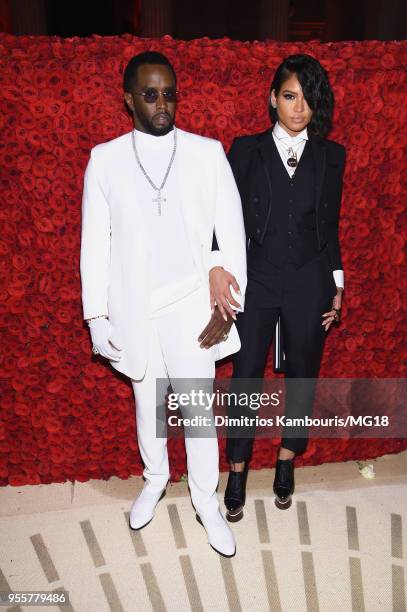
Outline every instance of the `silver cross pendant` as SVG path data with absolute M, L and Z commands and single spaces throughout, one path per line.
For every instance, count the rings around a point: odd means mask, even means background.
M 161 195 L 161 191 L 158 191 L 157 193 L 157 197 L 152 199 L 152 201 L 157 203 L 158 209 L 158 215 L 161 216 L 161 203 L 166 201 L 166 198 L 162 197 Z

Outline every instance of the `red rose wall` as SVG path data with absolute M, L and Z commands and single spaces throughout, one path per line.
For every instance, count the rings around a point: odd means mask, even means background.
M 244 43 L 227 40 L 175 41 L 168 37 L 158 40 L 123 37 L 70 39 L 0 36 L 1 224 L 1 371 L 0 484 L 20 485 L 141 474 L 142 466 L 138 453 L 131 386 L 100 359 L 92 357 L 89 334 L 82 320 L 79 265 L 82 181 L 91 147 L 131 130 L 131 122 L 122 102 L 122 72 L 129 58 L 146 49 L 156 49 L 167 55 L 175 67 L 182 96 L 177 113 L 178 127 L 221 140 L 227 151 L 234 136 L 262 131 L 269 126 L 266 103 L 272 73 L 284 57 L 295 52 L 309 52 L 328 69 L 336 100 L 334 128 L 329 137 L 345 145 L 347 158 L 340 229 L 346 284 L 342 325 L 328 334 L 321 375 L 325 377 L 401 377 L 405 375 L 406 344 L 402 305 L 405 298 L 404 238 L 407 219 L 403 195 L 406 179 L 405 154 L 406 136 L 405 67 L 407 63 L 407 42 L 283 43 Z M 341 440 L 311 440 L 305 455 L 297 459 L 297 465 L 373 457 L 407 448 L 407 440 Z M 274 466 L 278 440 L 257 440 L 252 466 L 256 468 Z M 176 480 L 186 470 L 183 440 L 169 440 L 172 477 Z M 229 362 L 218 369 L 218 375 L 231 375 Z M 221 443 L 222 469 L 226 469 L 223 439 Z M 266 376 L 273 376 L 270 363 Z

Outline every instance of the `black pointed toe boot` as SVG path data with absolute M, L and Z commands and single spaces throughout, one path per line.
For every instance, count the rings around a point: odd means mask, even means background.
M 236 522 L 241 520 L 243 516 L 243 508 L 245 503 L 246 491 L 246 485 L 248 470 L 248 465 L 246 462 L 244 470 L 240 472 L 230 471 L 224 497 L 224 502 L 227 509 L 226 515 L 226 519 L 231 522 Z
M 292 495 L 294 491 L 294 459 L 282 460 L 278 459 L 277 461 L 273 490 L 276 496 L 275 501 L 276 507 L 280 509 L 287 509 L 291 506 L 292 500 Z

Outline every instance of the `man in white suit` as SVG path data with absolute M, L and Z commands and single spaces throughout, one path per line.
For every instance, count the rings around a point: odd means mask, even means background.
M 134 118 L 135 130 L 93 148 L 85 174 L 82 215 L 81 272 L 84 317 L 89 323 L 94 352 L 108 359 L 114 368 L 130 377 L 136 401 L 136 418 L 139 448 L 144 464 L 145 485 L 130 510 L 130 527 L 139 530 L 152 520 L 157 503 L 165 493 L 169 472 L 166 434 L 157 434 L 169 383 L 175 393 L 194 388 L 198 380 L 207 391 L 213 382 L 216 360 L 240 350 L 240 342 L 233 322 L 235 310 L 242 309 L 246 282 L 245 236 L 240 199 L 231 170 L 220 142 L 192 134 L 175 127 L 174 120 L 177 93 L 175 72 L 166 57 L 156 52 L 145 52 L 131 59 L 124 73 L 125 101 Z M 236 548 L 232 532 L 220 512 L 216 490 L 219 474 L 219 460 L 216 430 L 212 425 L 196 433 L 185 427 L 189 489 L 199 522 L 205 527 L 210 545 L 223 556 L 234 556 Z M 208 280 L 221 289 L 222 297 L 215 306 Z M 222 256 L 221 262 L 211 250 L 214 231 Z M 182 416 L 189 416 L 188 406 Z

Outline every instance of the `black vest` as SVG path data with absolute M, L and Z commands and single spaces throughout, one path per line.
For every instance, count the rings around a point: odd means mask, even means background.
M 269 260 L 277 267 L 283 267 L 285 263 L 293 263 L 297 268 L 314 258 L 319 253 L 316 228 L 315 195 L 315 172 L 310 143 L 307 141 L 292 179 L 285 168 L 273 139 L 272 144 L 271 189 L 271 212 L 263 242 L 261 246 L 255 243 L 248 250 Z

